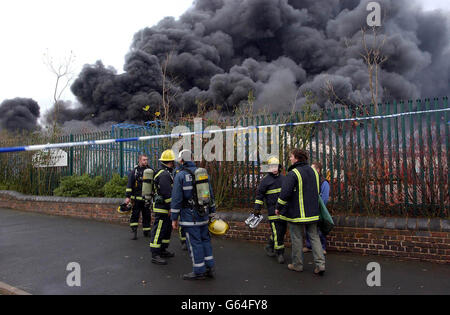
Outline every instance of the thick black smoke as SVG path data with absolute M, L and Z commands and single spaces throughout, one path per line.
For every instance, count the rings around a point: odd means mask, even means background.
M 40 110 L 39 106 L 37 102 L 31 99 L 25 98 L 16 98 L 3 101 L 0 105 L 0 129 L 5 129 L 12 132 L 23 130 L 29 131 L 33 131 L 39 129 L 38 122 L 40 114 Z
M 125 65 L 123 74 L 117 74 L 115 70 L 104 66 L 100 61 L 93 65 L 87 65 L 72 86 L 72 91 L 82 105 L 78 110 L 69 113 L 68 119 L 92 120 L 96 124 L 108 121 L 141 121 L 147 119 L 143 114 L 143 107 L 150 104 L 150 113 L 161 107 L 164 85 L 172 97 L 172 112 L 195 112 L 199 101 L 207 104 L 208 108 L 229 112 L 246 101 L 251 90 L 255 96 L 257 109 L 286 110 L 294 106 L 296 110 L 302 105 L 304 92 L 311 91 L 316 95 L 319 105 L 325 106 L 331 97 L 323 91 L 331 84 L 335 93 L 334 98 L 348 104 L 368 104 L 371 100 L 367 67 L 360 54 L 363 50 L 361 28 L 367 28 L 367 0 L 198 0 L 178 21 L 168 16 L 153 27 L 146 28 L 135 34 Z M 442 12 L 423 12 L 410 0 L 379 0 L 383 13 L 383 27 L 378 29 L 379 38 L 387 37 L 381 52 L 389 58 L 381 67 L 379 89 L 382 100 L 443 96 L 448 94 L 450 79 L 450 14 Z M 167 78 L 163 84 L 162 72 L 167 59 Z M 369 29 L 366 37 L 369 47 L 374 40 Z

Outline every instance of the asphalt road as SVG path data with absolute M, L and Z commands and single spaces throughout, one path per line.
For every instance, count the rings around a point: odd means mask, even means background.
M 131 234 L 128 227 L 92 221 L 37 214 L 0 209 L 0 281 L 33 294 L 43 295 L 60 294 L 110 294 L 215 295 L 282 295 L 319 294 L 450 294 L 450 266 L 423 262 L 405 261 L 377 256 L 361 256 L 353 254 L 327 253 L 327 271 L 323 277 L 315 276 L 313 272 L 312 254 L 305 254 L 305 271 L 301 273 L 290 272 L 285 265 L 279 265 L 274 258 L 267 257 L 261 244 L 213 238 L 214 256 L 216 260 L 216 278 L 203 281 L 186 281 L 181 279 L 182 274 L 191 271 L 191 261 L 187 253 L 181 250 L 177 234 L 173 234 L 170 249 L 176 253 L 166 266 L 152 265 L 148 238 L 141 237 L 136 241 L 130 241 Z M 381 287 L 368 287 L 366 280 L 370 272 L 365 269 L 370 262 L 378 262 L 381 267 Z M 69 287 L 65 281 L 71 271 L 65 270 L 70 262 L 77 262 L 81 268 L 81 287 Z M 286 258 L 290 262 L 290 250 L 286 249 Z

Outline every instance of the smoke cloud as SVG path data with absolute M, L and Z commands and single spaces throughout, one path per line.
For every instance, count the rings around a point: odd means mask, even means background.
M 164 91 L 171 96 L 172 114 L 196 112 L 198 101 L 206 104 L 208 109 L 229 113 L 236 107 L 246 103 L 250 90 L 255 97 L 256 110 L 265 109 L 270 111 L 299 110 L 304 102 L 304 92 L 314 92 L 320 107 L 334 102 L 349 104 L 370 104 L 371 97 L 367 67 L 360 54 L 364 51 L 361 28 L 367 28 L 367 0 L 198 0 L 177 20 L 169 16 L 154 26 L 140 30 L 134 36 L 122 74 L 118 74 L 114 69 L 106 67 L 99 61 L 92 65 L 86 65 L 71 88 L 81 105 L 75 110 L 64 110 L 61 120 L 89 120 L 96 124 L 112 121 L 131 121 L 138 122 L 149 119 L 143 113 L 142 107 L 150 106 L 149 112 L 154 112 L 161 108 Z M 378 29 L 378 44 L 385 38 L 381 53 L 388 58 L 381 66 L 379 77 L 380 100 L 411 99 L 422 97 L 438 97 L 448 95 L 450 79 L 450 14 L 442 11 L 424 12 L 410 0 L 379 0 L 383 13 L 382 27 Z M 366 42 L 369 47 L 376 41 L 369 29 L 366 34 Z M 330 98 L 327 87 L 333 86 L 334 95 Z M 164 81 L 164 68 L 168 72 Z
M 38 122 L 40 115 L 40 110 L 39 106 L 37 102 L 31 99 L 25 98 L 16 98 L 3 101 L 0 105 L 0 129 L 5 129 L 11 132 L 20 131 L 20 130 L 33 131 L 39 129 Z

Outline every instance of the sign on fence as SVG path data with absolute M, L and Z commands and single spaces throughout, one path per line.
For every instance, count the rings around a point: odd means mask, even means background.
M 68 154 L 64 151 L 60 149 L 53 149 L 51 150 L 44 150 L 37 153 L 33 156 L 33 163 L 34 167 L 39 168 L 63 167 L 68 167 Z

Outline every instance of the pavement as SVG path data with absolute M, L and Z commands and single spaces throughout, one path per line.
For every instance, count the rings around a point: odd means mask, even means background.
M 186 281 L 181 279 L 182 274 L 191 271 L 191 260 L 186 252 L 181 250 L 177 234 L 173 234 L 170 249 L 177 255 L 165 266 L 152 265 L 148 238 L 143 238 L 141 230 L 137 241 L 131 241 L 129 227 L 93 221 L 0 209 L 0 281 L 25 292 L 38 295 L 124 294 L 153 295 L 285 295 L 322 294 L 450 294 L 450 266 L 424 262 L 408 261 L 378 256 L 363 256 L 352 254 L 331 252 L 327 254 L 327 270 L 323 277 L 313 275 L 312 253 L 305 254 L 305 270 L 301 273 L 289 271 L 286 265 L 279 265 L 274 258 L 267 257 L 261 244 L 223 239 L 214 237 L 212 241 L 216 263 L 216 278 L 202 281 Z M 365 270 L 370 262 L 377 262 L 381 268 L 381 287 L 369 287 L 366 280 L 372 270 Z M 81 287 L 68 287 L 66 280 L 73 270 L 67 270 L 68 263 L 77 262 L 81 269 Z M 287 249 L 285 255 L 289 263 L 291 251 Z

